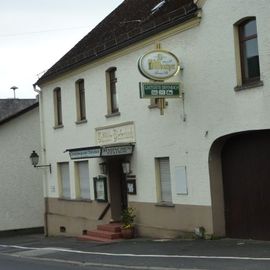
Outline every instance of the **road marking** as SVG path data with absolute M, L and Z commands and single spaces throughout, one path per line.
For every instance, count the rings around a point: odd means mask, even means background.
M 78 254 L 97 255 L 103 256 L 122 257 L 128 257 L 149 258 L 172 258 L 193 259 L 207 259 L 228 260 L 241 260 L 262 261 L 270 261 L 270 257 L 249 257 L 227 256 L 210 256 L 188 255 L 166 255 L 158 254 L 160 255 L 152 254 L 140 254 L 118 253 L 110 253 L 85 251 L 69 249 L 61 248 L 55 248 L 51 247 L 39 248 L 30 247 L 14 245 L 1 245 L 0 243 L 0 247 L 7 248 L 11 248 L 27 250 L 46 250 L 56 252 L 61 252 Z
M 56 253 L 55 252 L 55 251 L 48 249 L 39 249 L 37 250 L 21 250 L 18 252 L 16 252 L 16 254 L 21 256 L 24 257 L 35 257 L 47 255 Z
M 59 263 L 68 264 L 86 267 L 93 267 L 114 268 L 119 269 L 146 270 L 191 270 L 189 267 L 189 269 L 185 268 L 173 268 L 165 267 L 145 266 L 141 266 L 114 264 L 96 263 L 88 262 L 84 262 L 68 260 L 50 258 L 36 257 L 27 257 L 27 259 L 46 262 L 52 262 Z M 26 257 L 16 254 L 10 254 L 2 253 L 0 252 L 1 255 L 15 257 L 20 258 L 24 258 Z M 192 270 L 206 270 L 207 269 L 192 268 Z

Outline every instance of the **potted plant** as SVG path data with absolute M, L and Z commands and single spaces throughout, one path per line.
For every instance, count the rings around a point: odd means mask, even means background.
M 135 231 L 134 228 L 134 220 L 136 216 L 134 213 L 134 208 L 130 207 L 128 207 L 122 211 L 122 222 L 121 233 L 123 238 L 128 239 L 133 238 L 134 236 Z

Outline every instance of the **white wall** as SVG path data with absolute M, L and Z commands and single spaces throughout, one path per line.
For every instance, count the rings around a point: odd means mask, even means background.
M 148 80 L 141 76 L 137 68 L 137 60 L 143 54 L 155 48 L 154 42 L 150 45 L 127 54 L 98 64 L 86 67 L 42 88 L 43 94 L 46 146 L 47 160 L 55 166 L 58 161 L 70 161 L 68 154 L 62 152 L 68 148 L 95 146 L 95 128 L 128 121 L 134 121 L 136 130 L 136 145 L 132 163 L 132 168 L 137 177 L 137 196 L 130 196 L 130 201 L 151 202 L 157 202 L 155 177 L 154 158 L 169 156 L 171 164 L 172 183 L 173 191 L 175 186 L 174 177 L 174 169 L 178 166 L 187 166 L 188 186 L 188 195 L 179 195 L 173 194 L 173 202 L 177 204 L 211 205 L 208 165 L 209 150 L 214 140 L 223 135 L 244 130 L 261 129 L 269 128 L 270 102 L 270 46 L 268 30 L 270 24 L 269 11 L 269 3 L 265 0 L 256 1 L 250 0 L 238 0 L 216 1 L 208 0 L 203 8 L 203 18 L 199 26 L 160 41 L 162 48 L 171 51 L 178 56 L 185 69 L 171 81 L 183 80 L 186 101 L 179 99 L 168 100 L 169 104 L 165 111 L 165 115 L 161 116 L 158 109 L 148 109 L 149 101 L 140 99 L 138 82 Z M 233 91 L 236 84 L 236 71 L 233 24 L 240 19 L 247 16 L 257 16 L 257 21 L 261 70 L 264 86 L 239 92 Z M 107 111 L 106 102 L 105 71 L 112 66 L 117 67 L 117 90 L 121 115 L 118 117 L 106 118 Z M 87 124 L 76 125 L 75 82 L 80 78 L 85 79 L 86 98 Z M 53 129 L 54 122 L 53 113 L 53 97 L 52 92 L 55 87 L 62 87 L 63 116 L 64 129 Z M 49 196 L 58 197 L 57 186 L 56 167 L 49 179 Z M 90 178 L 98 174 L 97 160 L 93 158 L 90 162 Z M 188 120 L 183 121 L 184 112 Z M 71 172 L 73 172 L 73 166 L 71 161 Z
M 44 210 L 44 203 L 42 185 L 42 172 L 31 165 L 29 157 L 33 149 L 40 153 L 40 133 L 38 107 L 0 126 L 0 147 L 1 151 L 0 160 L 0 182 L 1 186 L 0 191 L 0 230 L 7 230 L 31 228 L 44 226 L 43 216 Z

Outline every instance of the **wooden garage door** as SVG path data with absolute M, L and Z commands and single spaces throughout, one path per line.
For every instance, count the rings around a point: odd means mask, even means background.
M 224 188 L 225 211 L 226 227 L 226 236 L 236 238 L 270 240 L 270 131 L 264 131 L 262 132 L 253 132 L 248 134 L 238 135 L 228 140 L 224 146 L 222 153 L 223 180 Z

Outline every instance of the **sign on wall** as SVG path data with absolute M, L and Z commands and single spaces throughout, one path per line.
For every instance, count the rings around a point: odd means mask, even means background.
M 153 82 L 149 83 L 145 82 L 141 82 L 140 85 L 140 98 L 176 98 L 180 96 L 180 84 L 179 82 L 161 83 L 157 83 Z
M 101 149 L 98 145 L 98 147 L 93 147 L 77 149 L 72 149 L 66 150 L 70 152 L 69 153 L 71 159 L 78 159 L 91 158 L 100 157 L 101 155 Z
M 116 146 L 102 147 L 102 157 L 111 156 L 128 155 L 133 153 L 133 145 L 122 145 L 120 146 Z
M 139 70 L 143 76 L 152 80 L 161 81 L 163 81 L 171 77 L 172 77 L 178 73 L 180 68 L 180 64 L 178 58 L 172 53 L 168 51 L 164 50 L 161 50 L 157 49 L 159 50 L 154 50 L 149 52 L 145 54 L 139 58 L 138 63 Z
M 108 201 L 107 188 L 107 178 L 102 176 L 101 176 L 94 178 L 94 186 L 95 200 L 99 202 L 106 202 Z
M 134 143 L 127 143 L 129 144 L 114 145 L 110 145 L 98 146 L 81 148 L 69 149 L 65 150 L 68 151 L 71 159 L 85 159 L 103 157 L 115 156 L 128 155 L 132 154 L 134 149 Z
M 135 127 L 133 122 L 126 122 L 128 123 L 124 123 L 117 125 L 112 126 L 97 128 L 96 131 L 96 136 L 97 144 L 100 145 L 114 144 L 121 143 L 130 143 L 135 142 Z
M 130 195 L 135 195 L 137 194 L 136 181 L 136 176 L 134 175 L 127 175 L 126 178 L 127 189 L 127 193 Z
M 138 68 L 141 74 L 145 77 L 153 81 L 154 82 L 140 82 L 140 98 L 145 98 L 158 99 L 158 106 L 160 109 L 160 114 L 163 115 L 164 113 L 164 108 L 166 107 L 165 98 L 180 98 L 180 83 L 164 83 L 164 81 L 174 76 L 179 72 L 180 68 L 180 64 L 179 60 L 176 55 L 171 52 L 164 50 L 160 50 L 160 44 L 157 44 L 156 50 L 151 51 L 141 56 L 138 61 Z

